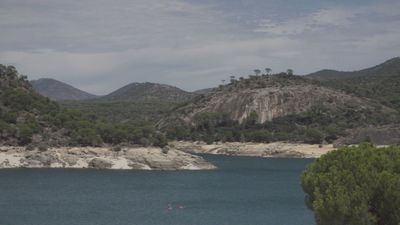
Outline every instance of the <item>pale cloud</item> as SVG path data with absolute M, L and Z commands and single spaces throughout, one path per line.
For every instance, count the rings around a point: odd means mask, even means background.
M 248 73 L 258 66 L 267 66 L 274 61 L 283 61 L 301 53 L 295 50 L 301 45 L 299 42 L 285 38 L 271 38 L 267 39 L 249 40 L 214 41 L 202 46 L 194 46 L 174 48 L 168 47 L 152 47 L 107 53 L 86 53 L 64 52 L 49 50 L 39 50 L 32 52 L 0 52 L 0 61 L 7 63 L 15 64 L 23 74 L 29 74 L 31 79 L 37 79 L 41 77 L 52 77 L 75 85 L 85 90 L 100 94 L 108 93 L 118 87 L 130 82 L 139 81 L 163 82 L 184 87 L 194 79 L 207 77 L 211 87 L 231 74 L 242 75 L 237 70 Z M 76 82 L 77 78 L 84 81 L 95 80 L 97 85 L 84 82 Z M 288 48 L 287 52 L 282 48 Z
M 356 12 L 349 10 L 334 8 L 330 9 L 321 9 L 315 12 L 310 14 L 303 17 L 290 19 L 285 21 L 274 21 L 269 19 L 260 21 L 258 28 L 255 29 L 255 32 L 264 32 L 273 34 L 278 35 L 295 35 L 300 34 L 306 32 L 310 32 L 325 28 L 328 26 L 343 27 L 349 27 L 352 22 L 351 20 L 356 16 Z
M 300 74 L 309 73 L 322 68 L 345 69 L 358 69 L 381 62 L 391 57 L 398 56 L 400 35 L 400 14 L 398 10 L 400 3 L 390 0 L 378 1 L 358 1 L 363 4 L 350 4 L 339 1 L 316 1 L 316 5 L 304 0 L 291 0 L 285 1 L 259 0 L 250 1 L 240 0 L 118 0 L 114 1 L 102 0 L 57 1 L 47 0 L 1 0 L 0 5 L 0 27 L 2 34 L 0 41 L 0 63 L 14 64 L 23 73 L 34 79 L 42 77 L 52 77 L 72 84 L 87 91 L 99 94 L 105 94 L 128 83 L 149 81 L 172 84 L 187 90 L 216 86 L 230 75 L 245 76 L 257 68 L 271 67 L 275 71 L 284 71 L 290 67 Z
M 322 9 L 311 16 L 311 25 L 320 26 L 331 25 L 339 27 L 348 27 L 352 24 L 351 19 L 356 17 L 357 12 L 351 11 L 353 10 L 333 9 Z
M 42 50 L 37 50 L 33 52 L 21 52 L 9 51 L 0 53 L 0 58 L 4 64 L 5 63 L 15 64 L 22 72 L 31 74 L 35 77 L 39 76 L 52 76 L 56 78 L 60 78 L 67 75 L 79 77 L 80 76 L 95 76 L 100 73 L 109 72 L 119 65 L 115 62 L 120 60 L 117 54 L 102 53 L 95 54 L 93 53 L 79 53 L 63 52 L 46 49 Z
M 194 41 L 204 39 L 211 33 L 215 34 L 214 38 L 221 38 L 226 27 L 218 22 L 222 20 L 217 13 L 203 6 L 199 6 L 175 0 L 166 1 L 162 0 L 137 0 L 133 1 L 121 0 L 113 2 L 100 0 L 95 2 L 90 0 L 61 2 L 45 0 L 39 4 L 34 0 L 28 0 L 24 4 L 10 3 L 11 7 L 0 9 L 0 26 L 7 28 L 7 32 L 3 33 L 3 37 L 0 41 L 2 48 L 10 47 L 29 50 L 41 48 L 45 45 L 52 49 L 83 52 L 88 51 L 96 52 L 105 51 L 125 50 L 129 48 L 140 48 L 144 46 L 177 45 L 190 44 Z

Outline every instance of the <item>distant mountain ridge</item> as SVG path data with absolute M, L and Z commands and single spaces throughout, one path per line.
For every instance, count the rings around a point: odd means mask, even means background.
M 41 79 L 29 81 L 34 89 L 35 90 L 42 95 L 56 101 L 75 100 L 84 100 L 96 98 L 97 96 L 81 90 L 63 82 L 54 79 L 48 78 L 41 78 Z
M 322 81 L 325 81 L 341 79 L 346 79 L 358 77 L 371 76 L 400 76 L 400 57 L 397 57 L 390 59 L 381 64 L 368 68 L 357 71 L 339 71 L 327 69 L 322 70 L 306 75 L 306 77 Z
M 354 94 L 360 97 L 364 97 L 374 99 L 387 106 L 391 107 L 400 111 L 400 56 L 386 61 L 383 63 L 373 67 L 357 71 L 349 72 L 342 72 L 331 70 L 324 70 L 307 75 L 306 77 L 322 82 L 323 85 L 344 91 L 348 93 Z

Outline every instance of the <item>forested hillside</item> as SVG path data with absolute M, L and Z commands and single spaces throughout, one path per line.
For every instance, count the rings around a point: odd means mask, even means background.
M 162 146 L 166 144 L 164 135 L 156 131 L 153 125 L 143 121 L 128 120 L 123 123 L 111 123 L 92 114 L 83 113 L 77 110 L 67 109 L 63 109 L 56 103 L 34 91 L 26 77 L 19 74 L 13 66 L 0 65 L 0 116 L 1 144 L 10 145 L 26 145 L 30 144 L 35 145 L 65 146 L 69 145 L 74 146 L 87 146 L 85 145 L 97 146 L 107 144 L 124 144 L 157 145 Z

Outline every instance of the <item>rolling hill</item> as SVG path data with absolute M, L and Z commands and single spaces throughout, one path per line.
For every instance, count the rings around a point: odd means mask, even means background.
M 95 101 L 104 102 L 141 101 L 156 101 L 179 102 L 183 102 L 191 99 L 195 94 L 185 91 L 173 86 L 163 84 L 153 83 L 145 82 L 147 83 L 132 83 L 125 86 L 109 94 L 99 98 Z
M 42 95 L 56 101 L 75 100 L 84 100 L 96 98 L 97 96 L 78 89 L 70 85 L 60 81 L 54 79 L 46 78 L 40 78 L 42 79 L 34 80 L 30 81 L 30 82 L 35 90 Z

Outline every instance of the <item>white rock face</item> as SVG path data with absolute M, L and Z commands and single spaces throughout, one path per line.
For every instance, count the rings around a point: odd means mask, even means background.
M 132 169 L 139 170 L 206 170 L 215 169 L 216 167 L 202 158 L 197 156 L 174 149 L 170 149 L 166 155 L 160 148 L 123 148 L 120 152 L 115 152 L 108 148 L 95 148 L 91 147 L 77 148 L 51 148 L 44 152 L 36 151 L 28 151 L 21 147 L 0 147 L 0 168 L 82 168 L 105 169 L 119 169 L 128 170 Z
M 200 154 L 198 153 L 207 154 L 223 155 L 236 156 L 249 156 L 253 157 L 276 158 L 318 158 L 323 155 L 336 149 L 331 145 L 322 145 L 324 146 L 317 145 L 294 143 L 289 143 L 277 142 L 265 144 L 266 143 L 225 143 L 208 145 L 203 143 L 181 142 L 173 142 L 172 144 L 178 149 L 186 152 Z
M 192 111 L 184 117 L 185 122 L 190 122 L 197 113 L 206 112 L 220 112 L 228 114 L 230 118 L 241 123 L 249 116 L 251 112 L 256 112 L 258 116 L 258 123 L 264 123 L 278 117 L 305 112 L 309 111 L 313 107 L 323 105 L 329 108 L 336 109 L 344 106 L 348 104 L 352 104 L 356 106 L 365 105 L 365 100 L 334 90 L 314 85 L 306 84 L 281 87 L 270 87 L 258 89 L 240 89 L 233 91 L 227 91 L 215 92 L 209 95 L 206 103 L 197 105 L 191 109 Z

